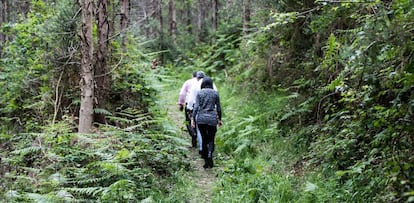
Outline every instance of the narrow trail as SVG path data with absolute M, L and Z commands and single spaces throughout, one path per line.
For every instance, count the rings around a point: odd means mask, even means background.
M 204 160 L 200 156 L 197 149 L 191 148 L 191 154 L 190 156 L 192 168 L 194 168 L 194 174 L 192 182 L 195 183 L 195 189 L 193 195 L 194 195 L 190 201 L 192 203 L 197 203 L 202 202 L 207 203 L 211 202 L 214 184 L 216 175 L 214 169 L 205 169 L 202 167 L 204 164 Z M 169 108 L 168 111 L 169 116 L 179 129 L 183 129 L 183 122 L 184 116 L 180 111 Z M 190 144 L 190 137 L 186 130 L 181 130 L 181 134 L 184 138 L 188 139 Z
M 204 161 L 200 156 L 197 149 L 191 147 L 191 140 L 189 135 L 185 127 L 183 122 L 185 118 L 183 112 L 179 111 L 176 101 L 178 96 L 178 90 L 175 92 L 168 90 L 162 89 L 166 90 L 161 93 L 162 104 L 164 104 L 170 120 L 175 126 L 176 128 L 180 130 L 180 134 L 184 139 L 188 140 L 189 146 L 188 144 L 190 155 L 189 155 L 193 171 L 193 176 L 191 177 L 191 181 L 194 188 L 189 189 L 191 196 L 184 202 L 193 203 L 208 203 L 212 202 L 212 197 L 216 175 L 216 171 L 218 168 L 207 169 L 203 169 Z

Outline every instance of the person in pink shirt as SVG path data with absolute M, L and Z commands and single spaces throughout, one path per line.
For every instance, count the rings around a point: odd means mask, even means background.
M 191 137 L 192 141 L 192 147 L 196 147 L 197 145 L 197 135 L 194 128 L 191 126 L 190 119 L 192 115 L 193 105 L 190 105 L 190 92 L 193 86 L 198 83 L 197 78 L 197 74 L 198 70 L 192 73 L 192 78 L 184 82 L 180 91 L 178 100 L 179 110 L 182 111 L 184 110 L 185 114 L 185 124 L 188 131 Z

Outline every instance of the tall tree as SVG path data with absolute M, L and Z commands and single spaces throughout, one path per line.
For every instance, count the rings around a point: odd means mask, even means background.
M 218 7 L 219 1 L 217 0 L 212 0 L 212 24 L 213 42 L 215 41 L 215 37 L 217 29 L 218 23 Z
M 120 1 L 121 5 L 121 23 L 120 21 L 121 27 L 121 38 L 122 42 L 121 44 L 123 52 L 126 52 L 127 39 L 126 34 L 129 24 L 129 18 L 130 4 L 129 0 L 122 0 Z
M 250 9 L 250 0 L 243 0 L 243 30 L 244 33 L 247 34 L 249 29 L 250 19 L 251 12 Z
M 172 38 L 174 44 L 176 44 L 177 25 L 176 13 L 175 2 L 174 0 L 173 0 L 169 0 L 168 7 L 169 5 L 169 33 Z
M 187 28 L 187 30 L 185 30 L 189 33 L 186 34 L 191 34 L 193 33 L 192 24 L 192 12 L 193 8 L 192 7 L 191 2 L 187 1 L 186 0 L 185 5 L 186 15 L 185 13 L 186 19 L 185 17 L 186 21 L 185 24 Z
M 204 22 L 204 8 L 205 8 L 204 4 L 204 0 L 198 0 L 198 5 L 197 22 L 197 27 L 198 37 L 201 42 L 203 38 Z
M 163 32 L 164 26 L 164 22 L 162 10 L 162 0 L 158 0 L 156 1 L 157 6 L 155 7 L 156 9 L 156 16 L 158 17 L 159 23 L 159 28 L 158 32 L 159 36 L 159 48 L 160 50 L 164 50 L 164 36 Z M 162 63 L 164 60 L 164 55 L 162 51 L 160 57 Z
M 94 79 L 93 56 L 93 38 L 92 34 L 93 24 L 93 11 L 94 9 L 93 0 L 82 0 L 81 3 L 82 23 L 81 40 L 82 46 L 81 51 L 82 55 L 81 62 L 81 72 L 80 70 L 81 78 L 80 82 L 81 94 L 81 100 L 79 118 L 79 133 L 90 133 L 91 131 L 93 120 L 94 93 Z
M 0 23 L 0 27 L 5 23 L 7 22 L 8 4 L 7 0 L 1 0 L 1 10 Z M 0 57 L 1 55 L 3 46 L 6 40 L 6 36 L 1 32 L 0 33 L 0 51 Z
M 97 103 L 97 107 L 102 109 L 106 109 L 106 102 L 108 98 L 108 93 L 110 89 L 110 80 L 108 74 L 107 60 L 109 41 L 109 29 L 108 12 L 107 10 L 108 4 L 107 0 L 98 0 L 97 21 L 97 32 L 98 36 L 97 51 L 96 55 L 97 55 L 95 70 L 95 76 L 96 84 L 95 95 Z M 104 123 L 105 119 L 103 114 L 95 114 L 94 120 L 100 123 Z

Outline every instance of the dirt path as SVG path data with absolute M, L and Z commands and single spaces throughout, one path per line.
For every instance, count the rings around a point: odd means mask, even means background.
M 195 188 L 191 188 L 191 199 L 185 202 L 194 203 L 208 203 L 212 202 L 212 196 L 214 184 L 216 176 L 216 172 L 217 168 L 209 169 L 205 169 L 202 167 L 204 164 L 204 160 L 199 156 L 197 148 L 190 148 L 191 153 L 190 158 L 192 167 L 194 171 L 191 182 L 195 184 Z M 178 107 L 175 102 L 178 95 L 178 90 L 177 92 L 173 92 L 163 92 L 162 95 L 163 100 L 169 100 L 163 102 L 168 113 L 168 116 L 177 128 L 177 129 L 181 129 L 181 136 L 186 139 L 188 139 L 189 145 L 189 149 L 191 144 L 191 140 L 189 135 L 185 128 L 183 121 L 184 120 L 184 116 L 183 112 L 179 111 Z M 174 93 L 177 96 L 173 97 Z

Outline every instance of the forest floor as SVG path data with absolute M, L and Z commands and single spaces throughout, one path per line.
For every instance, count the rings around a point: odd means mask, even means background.
M 189 172 L 193 175 L 191 175 L 187 187 L 192 187 L 186 189 L 189 193 L 185 202 L 192 203 L 208 203 L 212 202 L 212 198 L 215 180 L 218 167 L 210 169 L 203 169 L 204 161 L 200 156 L 197 148 L 191 148 L 191 139 L 185 127 L 184 122 L 184 113 L 180 111 L 176 103 L 178 98 L 179 89 L 175 90 L 167 90 L 171 88 L 163 88 L 164 90 L 161 94 L 161 98 L 163 104 L 168 114 L 169 121 L 173 123 L 176 128 L 179 129 L 180 135 L 182 138 L 188 140 L 188 147 L 190 153 L 188 157 L 191 162 L 191 168 L 194 170 Z

